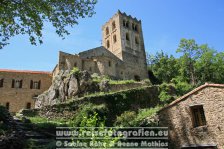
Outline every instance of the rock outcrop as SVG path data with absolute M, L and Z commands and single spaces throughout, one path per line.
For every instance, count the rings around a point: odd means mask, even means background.
M 51 86 L 50 87 L 47 91 L 37 97 L 37 99 L 35 103 L 35 108 L 40 108 L 46 105 L 53 105 L 57 103 L 64 102 L 68 99 L 70 99 L 74 97 L 79 97 L 85 94 L 92 93 L 99 91 L 99 85 L 93 81 L 90 74 L 86 71 L 82 71 L 74 73 L 72 73 L 68 70 L 64 71 L 60 71 L 59 73 L 54 79 Z

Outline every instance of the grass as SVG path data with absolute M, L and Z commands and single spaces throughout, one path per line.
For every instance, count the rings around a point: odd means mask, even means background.
M 109 84 L 114 85 L 123 84 L 127 84 L 136 83 L 136 81 L 132 80 L 109 80 Z
M 35 128 L 35 129 L 45 131 L 46 129 L 46 131 L 54 134 L 55 132 L 56 127 L 60 127 L 67 126 L 67 122 L 61 119 L 48 120 L 48 119 L 43 117 L 37 116 L 33 117 L 27 117 L 31 122 L 31 124 L 26 124 L 29 126 Z

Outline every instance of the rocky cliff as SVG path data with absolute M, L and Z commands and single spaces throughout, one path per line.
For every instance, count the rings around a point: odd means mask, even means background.
M 71 72 L 67 70 L 65 71 L 60 71 L 58 75 L 54 78 L 52 84 L 49 89 L 42 94 L 37 97 L 35 104 L 35 108 L 39 108 L 46 105 L 54 105 L 54 104 L 66 101 L 66 100 L 77 96 L 77 97 L 81 96 L 86 93 L 91 93 L 98 92 L 99 90 L 99 84 L 95 83 L 92 79 L 91 75 L 86 71 L 81 71 L 77 70 L 76 72 Z

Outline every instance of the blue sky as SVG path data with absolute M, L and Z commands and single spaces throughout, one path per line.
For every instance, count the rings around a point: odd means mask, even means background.
M 70 34 L 64 41 L 56 34 L 54 28 L 47 24 L 46 25 L 43 32 L 44 36 L 44 42 L 42 45 L 34 46 L 29 43 L 27 36 L 17 36 L 11 39 L 9 45 L 0 50 L 0 68 L 8 69 L 31 70 L 35 70 L 52 71 L 58 60 L 58 51 L 64 51 L 70 53 L 78 53 L 81 51 L 96 47 L 101 45 L 101 26 L 116 13 L 118 9 L 142 20 L 142 24 L 145 43 L 146 52 L 153 54 L 158 51 L 162 50 L 169 54 L 177 55 L 175 53 L 181 38 L 194 38 L 199 44 L 206 43 L 211 47 L 219 51 L 224 51 L 224 0 L 98 0 L 98 3 L 95 9 L 96 13 L 92 18 L 80 19 L 78 25 L 73 28 L 69 28 Z

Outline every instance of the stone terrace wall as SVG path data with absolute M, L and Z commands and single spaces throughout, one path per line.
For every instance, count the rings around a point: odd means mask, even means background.
M 108 115 L 108 116 L 111 120 L 115 119 L 117 115 L 119 115 L 125 111 L 132 110 L 136 110 L 136 111 L 140 108 L 154 107 L 154 106 L 158 104 L 159 100 L 158 98 L 159 92 L 159 90 L 157 86 L 153 86 L 149 87 L 150 86 L 146 87 L 138 88 L 122 91 L 114 93 L 107 93 L 103 95 L 98 95 L 86 97 L 81 98 L 72 100 L 70 102 L 52 105 L 53 106 L 47 106 L 43 107 L 40 109 L 36 109 L 28 111 L 25 111 L 24 115 L 29 115 L 29 113 L 37 113 L 41 116 L 43 117 L 54 118 L 72 118 L 73 116 L 77 111 L 80 106 L 80 105 L 84 104 L 91 103 L 99 105 L 101 104 L 105 104 L 109 110 Z
M 136 82 L 138 83 L 134 83 L 120 84 L 112 84 L 110 85 L 110 89 L 108 89 L 112 92 L 126 90 L 140 87 L 147 86 L 146 84 L 140 83 Z

